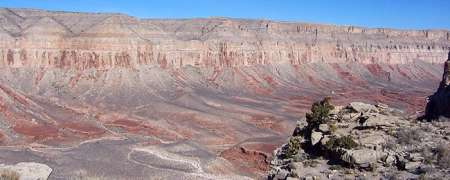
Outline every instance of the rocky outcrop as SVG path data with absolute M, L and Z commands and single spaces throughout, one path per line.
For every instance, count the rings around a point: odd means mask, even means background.
M 431 96 L 428 98 L 429 102 L 428 102 L 426 107 L 425 118 L 429 120 L 432 120 L 439 119 L 440 115 L 445 117 L 450 118 L 450 52 L 449 52 L 447 60 L 444 64 L 444 72 L 442 76 L 442 80 L 437 91 Z
M 377 179 L 390 179 L 393 175 L 400 179 L 423 178 L 440 178 L 447 179 L 450 165 L 450 153 L 448 149 L 450 145 L 450 141 L 447 136 L 450 129 L 450 124 L 446 122 L 432 124 L 428 123 L 411 121 L 399 114 L 397 110 L 383 104 L 377 105 L 372 105 L 359 102 L 354 102 L 345 107 L 337 106 L 324 115 L 325 110 L 315 107 L 311 109 L 325 116 L 324 117 L 307 115 L 308 124 L 304 125 L 303 121 L 299 121 L 293 135 L 288 143 L 274 151 L 274 158 L 271 163 L 271 169 L 268 176 L 269 179 L 358 179 L 362 178 Z M 301 139 L 301 146 L 293 146 L 292 139 Z M 328 131 L 322 131 L 319 138 L 317 130 L 326 126 L 330 127 Z M 322 123 L 318 126 L 314 125 L 314 118 Z M 373 118 L 375 123 L 371 124 L 364 123 Z
M 418 59 L 431 63 L 437 63 L 446 56 L 446 51 L 450 45 L 449 32 L 444 30 L 416 30 L 372 29 L 350 26 L 339 26 L 314 24 L 221 18 L 216 18 L 177 20 L 140 19 L 121 14 L 101 14 L 58 12 L 24 9 L 5 9 L 0 9 L 0 26 L 5 27 L 0 30 L 0 67 L 25 67 L 87 69 L 135 68 L 142 65 L 158 66 L 164 68 L 177 68 L 189 65 L 201 67 L 213 67 L 220 68 L 267 64 L 291 64 L 296 65 L 314 62 L 338 63 L 353 62 L 368 64 L 380 63 L 393 64 L 403 64 L 412 62 Z

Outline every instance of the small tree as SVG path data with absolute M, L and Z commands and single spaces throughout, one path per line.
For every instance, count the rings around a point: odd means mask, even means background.
M 300 150 L 301 142 L 299 137 L 291 137 L 287 145 L 286 153 L 286 157 L 288 158 L 292 158 L 294 155 L 298 154 L 299 148 Z
M 316 102 L 312 105 L 311 109 L 311 113 L 306 113 L 306 119 L 308 124 L 308 128 L 311 130 L 315 128 L 318 128 L 319 125 L 322 124 L 326 123 L 328 120 L 330 111 L 334 109 L 334 107 L 330 102 L 330 97 L 327 97 L 322 100 L 323 101 Z

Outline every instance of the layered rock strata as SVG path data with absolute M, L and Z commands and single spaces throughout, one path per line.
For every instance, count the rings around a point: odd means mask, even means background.
M 321 25 L 300 23 L 218 18 L 169 20 L 151 19 L 140 19 L 121 14 L 97 14 L 58 12 L 24 9 L 9 9 L 5 8 L 0 10 L 0 40 L 0 67 L 73 68 L 82 70 L 91 68 L 104 69 L 119 67 L 135 68 L 140 65 L 152 65 L 167 68 L 174 68 L 190 65 L 204 67 L 235 67 L 262 64 L 278 64 L 282 63 L 301 64 L 312 62 L 343 63 L 347 62 L 401 64 L 410 63 L 418 59 L 431 63 L 440 63 L 450 45 L 450 33 L 445 30 L 414 30 L 372 29 L 350 26 Z

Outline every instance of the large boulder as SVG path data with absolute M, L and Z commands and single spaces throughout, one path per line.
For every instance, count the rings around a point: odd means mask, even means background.
M 406 162 L 404 166 L 404 169 L 408 171 L 414 172 L 416 169 L 420 167 L 421 163 L 419 162 Z
M 322 139 L 323 135 L 321 132 L 313 131 L 311 134 L 311 144 L 314 145 L 318 143 Z
M 350 102 L 349 108 L 350 108 L 355 111 L 359 113 L 372 112 L 372 111 L 377 112 L 377 108 L 374 105 L 362 103 L 363 102 L 352 102 L 351 104 Z
M 52 169 L 48 166 L 44 164 L 32 162 L 21 162 L 15 165 L 8 165 L 0 164 L 0 170 L 7 170 L 11 171 L 16 172 L 20 175 L 20 180 L 47 180 L 52 171 Z
M 329 125 L 327 124 L 320 124 L 318 128 L 321 132 L 325 133 L 329 132 L 330 128 L 329 130 Z
M 365 120 L 361 122 L 361 125 L 365 127 L 377 127 L 382 128 L 393 127 L 394 125 L 394 123 L 397 118 L 397 117 L 383 115 L 381 114 L 370 114 L 366 116 L 365 115 Z
M 346 150 L 344 154 L 340 157 L 344 162 L 361 167 L 369 167 L 371 163 L 375 163 L 380 159 L 385 156 L 383 152 L 369 149 L 359 149 L 357 150 Z

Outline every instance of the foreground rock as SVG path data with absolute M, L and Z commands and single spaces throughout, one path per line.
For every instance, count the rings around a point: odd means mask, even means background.
M 9 172 L 18 176 L 20 180 L 44 180 L 48 179 L 49 176 L 52 171 L 52 169 L 48 166 L 47 165 L 33 162 L 22 162 L 15 165 L 6 165 L 0 164 L 0 172 Z
M 450 143 L 449 139 L 450 127 L 450 122 L 429 123 L 419 122 L 400 116 L 398 110 L 390 108 L 385 105 L 373 105 L 361 103 L 351 103 L 345 107 L 333 107 L 327 112 L 328 103 L 323 101 L 311 110 L 319 112 L 307 114 L 307 125 L 300 121 L 288 143 L 274 151 L 274 157 L 268 177 L 270 179 L 349 179 L 390 179 L 394 177 L 401 179 L 418 178 L 435 178 L 450 179 Z M 293 139 L 300 139 L 300 146 L 293 146 Z M 317 122 L 322 123 L 317 126 Z

